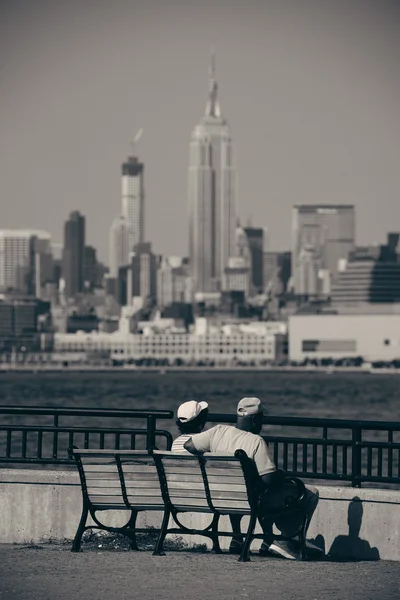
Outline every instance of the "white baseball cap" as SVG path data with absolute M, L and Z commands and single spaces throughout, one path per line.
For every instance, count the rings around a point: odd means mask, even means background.
M 246 397 L 239 401 L 237 408 L 237 414 L 240 416 L 248 416 L 263 412 L 263 407 L 262 407 L 260 399 L 255 397 Z
M 188 422 L 196 418 L 204 409 L 208 408 L 208 403 L 204 401 L 199 402 L 193 401 L 188 401 L 180 405 L 177 412 L 177 417 L 179 421 L 184 422 Z

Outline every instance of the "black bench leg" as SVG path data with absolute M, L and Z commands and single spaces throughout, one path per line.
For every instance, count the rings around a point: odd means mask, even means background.
M 79 552 L 81 548 L 81 539 L 84 532 L 88 514 L 88 505 L 84 502 L 81 516 L 77 531 L 72 545 L 71 552 Z
M 217 515 L 214 515 L 213 520 L 211 524 L 211 528 L 212 538 L 213 544 L 212 551 L 217 554 L 222 554 L 222 550 L 221 550 L 219 542 L 218 533 L 219 515 L 215 514 Z
M 239 562 L 250 562 L 249 554 L 250 546 L 253 536 L 254 530 L 256 524 L 257 516 L 255 512 L 250 516 L 250 520 L 246 536 L 239 559 L 238 558 Z
M 300 559 L 303 561 L 308 559 L 307 555 L 306 538 L 306 534 L 308 527 L 309 523 L 308 521 L 307 514 L 304 518 L 303 523 L 301 529 L 299 533 L 300 553 Z
M 155 548 L 153 552 L 153 556 L 164 556 L 165 554 L 163 547 L 164 542 L 167 532 L 170 515 L 170 510 L 165 510 L 164 514 L 161 528 L 159 536 L 157 540 Z
M 137 545 L 136 534 L 135 527 L 136 529 L 136 523 L 138 512 L 134 510 L 132 510 L 131 516 L 127 524 L 126 525 L 126 529 L 128 529 L 129 533 L 125 531 L 127 534 L 130 540 L 130 548 L 133 550 L 139 551 L 139 549 Z

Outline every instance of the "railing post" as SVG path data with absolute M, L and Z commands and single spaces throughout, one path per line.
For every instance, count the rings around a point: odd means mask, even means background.
M 360 479 L 361 475 L 361 451 L 362 431 L 360 427 L 355 426 L 352 430 L 352 487 L 361 488 L 361 483 Z
M 148 450 L 155 447 L 155 443 L 156 439 L 155 437 L 156 421 L 155 417 L 152 415 L 148 415 L 147 420 L 147 429 L 146 444 L 147 450 Z
M 54 415 L 53 425 L 56 429 L 53 434 L 53 459 L 57 459 L 58 457 L 58 430 L 59 422 L 58 415 L 56 412 Z

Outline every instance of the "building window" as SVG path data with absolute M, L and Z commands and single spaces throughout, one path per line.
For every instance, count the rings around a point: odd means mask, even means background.
M 355 352 L 357 347 L 356 340 L 302 340 L 302 351 L 305 352 Z

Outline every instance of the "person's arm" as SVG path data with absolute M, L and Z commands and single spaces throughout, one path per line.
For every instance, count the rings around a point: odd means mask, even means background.
M 262 484 L 267 487 L 281 483 L 286 475 L 284 471 L 280 470 L 277 470 L 275 464 L 269 454 L 268 447 L 264 440 L 260 438 L 259 444 L 254 455 L 254 459 L 259 473 Z
M 211 447 L 211 440 L 215 427 L 197 434 L 193 435 L 190 439 L 185 442 L 184 447 L 187 451 L 193 454 L 202 454 L 205 452 L 209 452 Z
M 191 437 L 190 439 L 186 441 L 184 445 L 185 450 L 186 450 L 192 454 L 198 455 L 203 453 L 202 451 L 198 451 L 194 444 Z
M 282 482 L 286 475 L 286 473 L 282 470 L 276 470 L 276 471 L 262 475 L 260 478 L 262 482 L 267 488 L 271 486 L 272 485 L 278 485 Z

